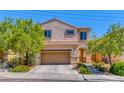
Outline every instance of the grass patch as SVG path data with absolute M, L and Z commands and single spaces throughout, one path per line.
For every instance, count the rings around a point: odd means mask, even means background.
M 93 73 L 89 70 L 88 69 L 83 63 L 82 65 L 80 65 L 79 69 L 82 74 L 91 74 Z
M 30 67 L 24 65 L 20 65 L 18 66 L 17 66 L 13 68 L 10 69 L 10 72 L 28 72 L 30 69 Z

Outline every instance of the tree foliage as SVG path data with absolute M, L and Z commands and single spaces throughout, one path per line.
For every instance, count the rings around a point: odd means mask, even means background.
M 119 25 L 121 24 L 113 24 L 109 29 L 107 33 L 105 33 L 103 37 L 92 40 L 88 42 L 88 52 L 91 53 L 99 53 L 103 55 L 108 56 L 110 64 L 112 64 L 111 61 L 111 55 L 116 55 L 114 56 L 119 55 L 121 55 L 123 53 L 124 49 L 123 46 L 124 48 L 124 37 L 123 39 L 124 35 L 124 28 Z
M 5 20 L 1 22 L 0 23 L 0 48 L 4 50 L 5 51 L 11 50 L 15 52 L 16 53 L 18 53 L 23 56 L 27 54 L 27 57 L 29 53 L 36 53 L 40 52 L 40 51 L 43 47 L 44 35 L 44 31 L 40 24 L 36 23 L 33 22 L 32 19 L 24 19 L 18 18 L 14 20 L 14 19 L 9 18 L 5 18 Z

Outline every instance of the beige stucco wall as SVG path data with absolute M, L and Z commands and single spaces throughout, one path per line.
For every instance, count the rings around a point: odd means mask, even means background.
M 78 61 L 79 57 L 79 48 L 85 48 L 87 44 L 87 41 L 81 41 L 79 40 L 80 34 L 80 32 L 87 32 L 87 40 L 89 40 L 90 36 L 90 29 L 86 28 L 81 28 L 79 29 L 75 27 L 64 24 L 58 21 L 54 20 L 55 21 L 51 21 L 45 24 L 42 24 L 42 27 L 46 30 L 52 30 L 52 37 L 50 41 L 49 39 L 46 43 L 45 41 L 44 51 L 45 49 L 47 50 L 48 48 L 48 50 L 52 49 L 50 50 L 55 49 L 71 49 L 70 54 L 71 59 L 70 59 L 72 64 L 73 63 L 74 63 Z M 67 29 L 73 29 L 75 32 L 74 36 L 69 37 L 65 37 L 65 35 L 64 34 Z M 87 55 L 88 61 L 88 63 L 90 59 L 89 55 Z M 68 41 L 74 41 L 69 43 L 68 42 Z
M 77 29 L 73 27 L 65 25 L 57 21 L 53 21 L 46 24 L 44 24 L 41 26 L 45 29 L 46 29 L 50 30 L 48 29 L 52 30 L 52 36 L 51 41 L 77 41 L 77 30 L 76 32 Z M 69 36 L 69 38 L 65 37 L 67 38 L 64 37 L 65 30 L 67 30 L 68 29 L 73 29 L 75 31 L 75 35 L 74 36 L 70 38 Z

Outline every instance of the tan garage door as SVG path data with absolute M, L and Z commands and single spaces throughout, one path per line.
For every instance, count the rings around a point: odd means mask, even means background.
M 48 51 L 50 52 L 46 51 L 48 52 L 41 53 L 41 64 L 69 64 L 70 62 L 70 54 L 67 50 L 66 52 L 62 51 Z

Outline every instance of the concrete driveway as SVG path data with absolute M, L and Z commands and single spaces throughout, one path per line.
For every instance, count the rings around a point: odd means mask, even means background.
M 83 81 L 83 79 L 81 75 L 75 70 L 74 70 L 72 65 L 39 65 L 37 66 L 33 69 L 30 71 L 26 73 L 18 73 L 4 72 L 0 73 L 0 82 L 3 81 L 33 81 L 31 82 L 36 81 L 46 81 L 44 82 L 50 81 L 48 82 L 55 81 L 63 81 L 61 82 L 65 81 L 64 82 L 68 81 L 75 82 Z
M 75 70 L 74 70 L 72 65 L 38 65 L 38 66 L 34 68 L 34 69 L 27 73 L 28 78 L 30 76 L 32 77 L 30 78 L 35 78 L 45 80 L 51 81 L 49 80 L 53 81 L 51 80 L 56 81 L 82 81 L 83 79 L 81 75 Z
M 77 74 L 79 73 L 71 68 L 73 68 L 72 65 L 39 65 L 37 66 L 32 70 L 26 73 L 18 73 L 4 72 L 0 72 L 0 82 L 55 82 L 59 81 L 64 82 L 68 81 L 73 82 L 84 81 L 83 77 L 79 74 Z M 95 82 L 112 81 L 123 81 L 124 83 L 124 78 L 123 76 L 109 75 L 99 75 L 101 74 L 96 75 L 92 74 L 94 75 L 83 75 L 87 80 L 87 81 L 91 82 Z

